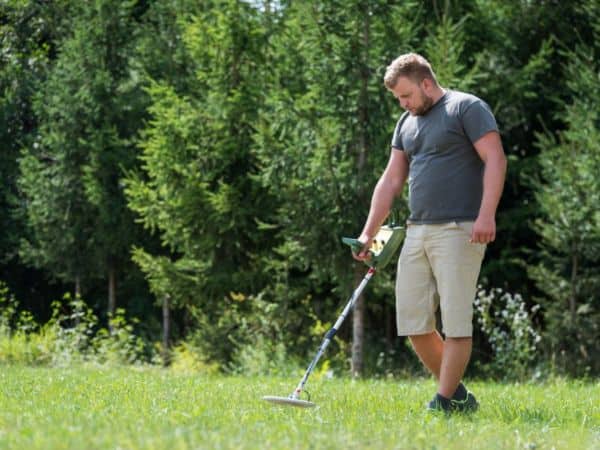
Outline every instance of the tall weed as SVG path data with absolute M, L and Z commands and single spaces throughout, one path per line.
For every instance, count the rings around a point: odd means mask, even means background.
M 520 294 L 513 294 L 506 292 L 499 288 L 494 288 L 487 290 L 480 288 L 475 299 L 475 317 L 477 323 L 487 339 L 493 351 L 493 359 L 482 368 L 486 374 L 494 378 L 509 379 L 524 379 L 532 375 L 538 347 L 541 340 L 541 335 L 534 325 L 532 318 L 539 308 L 538 304 L 529 310 Z
M 90 307 L 82 300 L 67 294 L 59 301 L 52 302 L 52 314 L 50 320 L 41 326 L 37 324 L 29 311 L 19 311 L 19 303 L 9 291 L 4 283 L 0 282 L 0 363 L 14 363 L 30 365 L 66 366 L 78 363 L 90 363 L 108 365 L 119 365 L 139 363 L 146 361 L 146 351 L 143 341 L 134 334 L 133 325 L 127 322 L 124 310 L 118 309 L 113 317 L 109 318 L 109 327 L 105 328 L 100 325 L 99 320 Z

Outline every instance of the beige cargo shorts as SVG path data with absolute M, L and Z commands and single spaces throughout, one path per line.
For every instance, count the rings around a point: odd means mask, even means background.
M 396 285 L 396 315 L 398 336 L 404 336 L 426 334 L 436 330 L 436 310 L 440 308 L 443 334 L 448 337 L 472 337 L 473 302 L 475 298 L 477 281 L 485 251 L 486 244 L 469 243 L 473 222 L 451 222 L 442 224 L 408 225 L 405 239 L 398 262 Z

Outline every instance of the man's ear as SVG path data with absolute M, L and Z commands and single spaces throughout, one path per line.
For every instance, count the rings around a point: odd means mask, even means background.
M 421 87 L 426 93 L 430 93 L 433 87 L 433 83 L 431 79 L 427 78 L 423 78 L 423 79 L 421 82 Z

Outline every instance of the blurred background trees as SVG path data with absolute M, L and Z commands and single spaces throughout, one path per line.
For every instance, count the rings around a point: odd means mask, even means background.
M 340 235 L 357 235 L 367 215 L 372 189 L 389 156 L 389 141 L 401 109 L 381 84 L 386 65 L 399 54 L 415 50 L 430 59 L 443 86 L 475 93 L 484 99 L 496 113 L 509 163 L 509 174 L 498 217 L 498 240 L 489 247 L 481 278 L 483 300 L 493 298 L 493 292 L 510 292 L 509 301 L 488 301 L 480 308 L 474 371 L 512 359 L 496 351 L 520 346 L 498 346 L 492 339 L 510 339 L 525 316 L 545 345 L 524 345 L 529 368 L 578 375 L 598 375 L 599 309 L 600 183 L 598 39 L 600 35 L 600 9 L 594 0 L 558 2 L 513 0 L 339 1 L 205 0 L 50 2 L 4 0 L 0 5 L 0 172 L 4 181 L 0 193 L 0 279 L 39 322 L 50 319 L 52 302 L 66 291 L 77 293 L 105 324 L 118 307 L 139 320 L 136 330 L 147 342 L 188 343 L 203 360 L 227 370 L 254 370 L 253 361 L 300 360 L 313 351 L 364 270 L 340 244 Z M 407 372 L 419 365 L 403 340 L 395 337 L 393 289 L 394 269 L 378 275 L 329 352 L 332 369 L 368 375 Z M 395 204 L 402 217 L 406 217 L 405 195 Z

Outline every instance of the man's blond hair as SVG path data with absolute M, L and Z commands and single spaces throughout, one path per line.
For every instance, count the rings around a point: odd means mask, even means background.
M 404 54 L 395 59 L 387 68 L 384 78 L 385 87 L 390 90 L 394 88 L 400 77 L 404 77 L 408 78 L 414 82 L 418 83 L 427 78 L 433 81 L 437 85 L 437 80 L 429 62 L 421 55 L 414 53 L 407 53 L 409 54 Z

